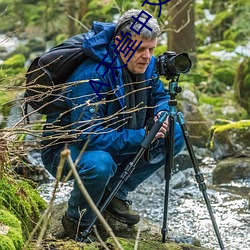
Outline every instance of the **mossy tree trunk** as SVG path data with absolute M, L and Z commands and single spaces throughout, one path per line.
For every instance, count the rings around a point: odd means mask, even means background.
M 249 116 L 250 116 L 250 103 L 249 99 L 250 91 L 250 59 L 248 58 L 246 58 L 241 64 L 238 69 L 237 74 L 235 81 L 235 94 L 241 106 L 246 109 Z

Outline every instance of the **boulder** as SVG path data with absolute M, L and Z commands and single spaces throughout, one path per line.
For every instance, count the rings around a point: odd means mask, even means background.
M 250 120 L 244 120 L 236 122 L 229 122 L 223 125 L 217 124 L 212 127 L 210 135 L 211 137 L 209 147 L 213 152 L 215 160 L 220 160 L 227 157 L 240 157 L 238 156 L 250 157 Z
M 166 243 L 161 243 L 161 229 L 149 221 L 145 219 L 141 219 L 140 223 L 134 226 L 129 226 L 115 220 L 110 216 L 104 213 L 105 218 L 109 224 L 120 243 L 124 249 L 130 250 L 134 249 L 135 241 L 139 229 L 140 233 L 138 245 L 139 243 L 139 249 L 157 249 L 162 250 L 166 249 L 171 250 L 177 249 L 184 250 L 209 250 L 208 248 L 200 246 L 200 241 L 193 237 L 182 236 L 178 235 L 174 235 L 173 232 L 170 232 Z M 78 243 L 73 241 L 66 238 L 58 239 L 59 235 L 63 235 L 63 228 L 61 222 L 61 218 L 67 208 L 67 204 L 65 202 L 58 204 L 54 205 L 52 210 L 51 219 L 47 232 L 47 238 L 44 239 L 43 244 L 47 246 L 50 244 L 55 247 L 60 245 L 60 249 L 77 249 L 81 247 L 85 249 L 103 249 L 103 247 L 97 242 L 86 245 L 85 243 Z M 113 240 L 109 236 L 105 242 L 110 248 L 108 249 L 114 249 L 114 244 Z M 96 227 L 102 236 L 104 235 L 100 230 L 104 230 L 100 225 Z
M 239 158 L 233 158 L 229 157 L 219 162 L 216 166 L 213 172 L 213 183 L 216 184 L 227 183 L 234 180 L 245 179 L 250 179 L 250 158 L 243 157 Z

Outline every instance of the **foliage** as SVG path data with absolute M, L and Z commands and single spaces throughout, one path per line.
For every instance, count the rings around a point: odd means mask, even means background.
M 250 7 L 250 2 L 246 0 L 232 1 L 234 0 L 224 1 L 219 0 L 213 1 L 209 0 L 205 0 L 201 3 L 196 5 L 196 9 L 199 17 L 204 19 L 197 24 L 197 29 L 200 33 L 198 34 L 198 38 L 200 42 L 208 43 L 213 42 L 225 40 L 232 40 L 238 44 L 245 45 L 249 41 L 250 33 L 249 27 L 246 24 L 250 22 L 250 17 L 249 13 Z M 205 15 L 201 12 L 206 9 L 215 17 L 210 19 L 206 19 Z
M 1 228 L 3 228 L 7 231 L 6 234 L 1 233 L 0 236 L 0 249 L 10 250 L 21 249 L 23 245 L 24 242 L 22 234 L 21 224 L 19 220 L 12 214 L 6 210 L 4 209 L 0 209 L 0 224 Z
M 28 235 L 30 231 L 31 232 L 34 227 L 35 223 L 39 220 L 40 216 L 40 211 L 45 209 L 45 201 L 41 198 L 37 192 L 27 181 L 14 179 L 13 177 L 2 174 L 0 181 L 0 207 L 3 207 L 7 209 L 19 219 L 22 223 L 22 228 L 25 239 Z

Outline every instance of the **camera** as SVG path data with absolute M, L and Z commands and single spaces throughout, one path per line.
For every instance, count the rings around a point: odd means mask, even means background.
M 165 52 L 157 58 L 156 63 L 157 74 L 164 76 L 169 80 L 180 75 L 182 73 L 187 73 L 190 69 L 192 65 L 192 61 L 187 53 L 183 53 L 177 54 L 173 51 L 167 51 L 169 52 Z

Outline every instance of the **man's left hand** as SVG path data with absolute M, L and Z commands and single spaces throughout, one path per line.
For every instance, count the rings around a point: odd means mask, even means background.
M 169 131 L 169 121 L 168 116 L 167 116 L 161 127 L 157 133 L 155 137 L 155 139 L 164 138 L 165 138 L 166 133 Z M 162 111 L 158 113 L 154 118 L 155 122 L 157 121 L 163 111 Z

